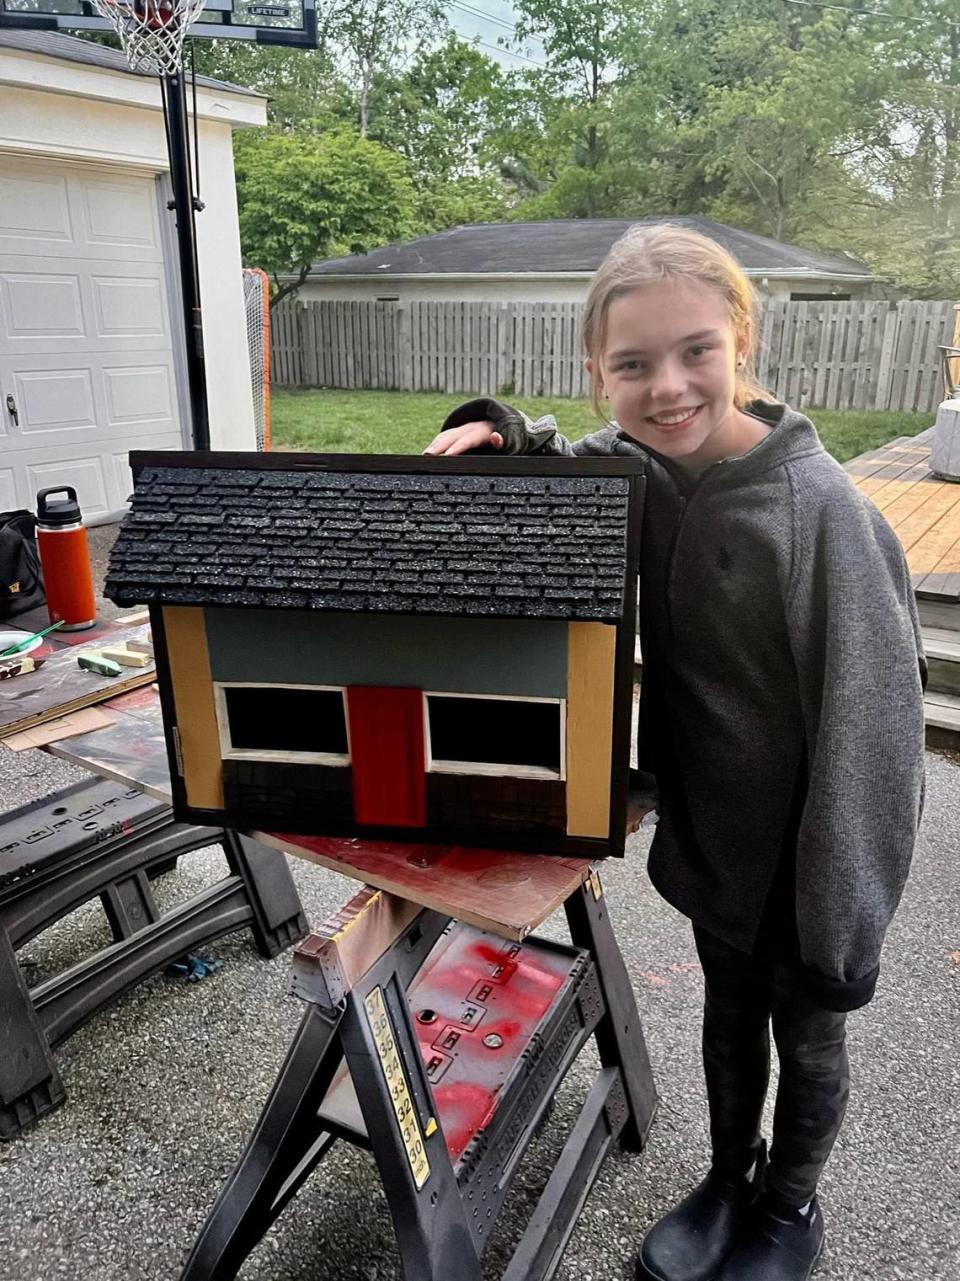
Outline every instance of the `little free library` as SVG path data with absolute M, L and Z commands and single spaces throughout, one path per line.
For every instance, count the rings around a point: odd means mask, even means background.
M 149 604 L 177 817 L 194 823 L 373 839 L 454 843 L 592 857 L 623 853 L 626 826 L 643 463 L 633 459 L 544 459 L 164 452 L 131 454 L 136 489 L 111 558 L 105 592 L 116 604 Z

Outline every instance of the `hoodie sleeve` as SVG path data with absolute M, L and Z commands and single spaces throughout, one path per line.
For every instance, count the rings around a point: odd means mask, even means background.
M 481 451 L 500 455 L 533 454 L 548 456 L 607 456 L 618 453 L 635 454 L 637 450 L 619 439 L 617 428 L 609 425 L 575 442 L 570 442 L 559 432 L 555 418 L 551 415 L 546 415 L 535 421 L 530 419 L 520 410 L 492 398 L 477 398 L 459 406 L 449 414 L 443 424 L 444 430 L 476 421 L 490 420 L 505 441 L 502 449 Z
M 797 671 L 806 737 L 808 786 L 799 829 L 796 870 L 797 925 L 812 998 L 828 1009 L 856 1009 L 873 998 L 884 934 L 900 901 L 913 853 L 922 802 L 924 761 L 923 675 L 925 668 L 915 602 L 906 561 L 898 540 L 879 512 L 842 475 L 832 483 L 798 468 L 791 475 L 794 539 L 786 607 L 787 624 Z

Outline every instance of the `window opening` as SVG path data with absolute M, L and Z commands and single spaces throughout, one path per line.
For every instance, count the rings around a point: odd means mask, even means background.
M 498 774 L 535 778 L 564 778 L 564 705 L 561 699 L 518 699 L 496 696 L 471 696 L 427 694 L 428 768 L 435 772 Z
M 220 684 L 215 686 L 224 757 L 306 760 L 338 764 L 350 762 L 343 689 L 306 686 Z

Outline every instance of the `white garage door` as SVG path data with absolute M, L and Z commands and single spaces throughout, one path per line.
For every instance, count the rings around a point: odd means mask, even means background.
M 0 510 L 34 506 L 38 489 L 68 483 L 76 488 L 85 517 L 102 517 L 121 510 L 132 486 L 126 455 L 130 448 L 181 448 L 182 442 L 176 391 L 170 317 L 154 178 L 0 155 Z

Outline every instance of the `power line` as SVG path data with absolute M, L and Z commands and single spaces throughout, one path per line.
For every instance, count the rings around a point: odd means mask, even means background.
M 449 7 L 461 10 L 473 16 L 480 17 L 490 22 L 505 28 L 511 32 L 515 31 L 515 25 L 484 10 L 475 7 L 460 0 L 448 0 Z
M 841 12 L 857 17 L 871 17 L 886 21 L 903 23 L 911 26 L 924 27 L 934 26 L 945 27 L 960 27 L 960 23 L 948 21 L 944 19 L 916 18 L 863 9 L 856 9 L 849 6 L 825 3 L 820 0 L 783 0 L 784 3 L 804 6 L 822 10 Z
M 502 46 L 495 46 L 484 41 L 477 39 L 476 43 L 482 47 L 499 54 L 505 54 L 511 57 L 519 58 L 534 65 L 547 70 L 547 64 L 517 52 L 511 50 Z
M 448 6 L 461 11 L 469 15 L 497 25 L 513 33 L 517 32 L 515 25 L 484 10 L 475 7 L 460 0 L 447 0 Z M 477 41 L 484 47 L 499 53 L 507 53 L 513 56 L 518 57 L 544 68 L 546 64 L 521 54 L 517 53 L 502 46 L 493 46 L 482 41 Z M 536 37 L 527 37 L 535 40 L 542 45 L 543 41 Z

